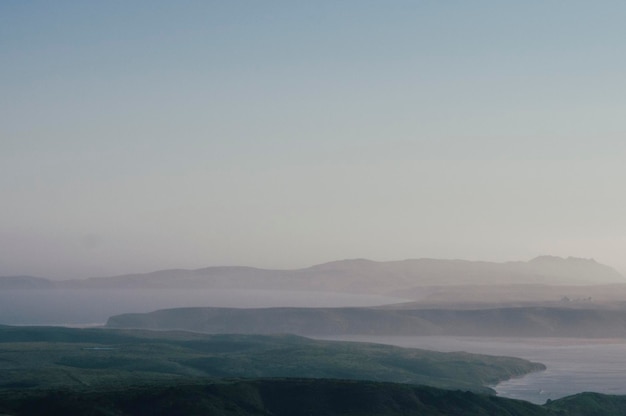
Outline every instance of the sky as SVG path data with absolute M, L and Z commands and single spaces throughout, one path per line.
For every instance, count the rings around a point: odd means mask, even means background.
M 344 258 L 366 258 L 380 261 L 427 257 L 495 261 L 527 260 L 540 254 L 593 258 L 626 273 L 626 116 L 626 25 L 626 3 L 619 1 L 377 1 L 359 0 L 331 1 L 24 1 L 0 1 L 0 275 L 32 275 L 60 279 L 224 265 L 242 265 L 267 268 L 297 268 Z

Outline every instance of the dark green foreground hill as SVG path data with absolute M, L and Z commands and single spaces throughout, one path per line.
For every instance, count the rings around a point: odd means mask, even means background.
M 306 415 L 327 416 L 444 415 L 563 416 L 626 415 L 626 397 L 586 393 L 557 400 L 543 406 L 494 396 L 487 386 L 512 376 L 543 369 L 542 365 L 515 358 L 459 353 L 447 353 L 363 343 L 319 341 L 291 335 L 212 335 L 184 332 L 158 332 L 137 330 L 81 329 L 46 327 L 0 327 L 0 415 L 22 416 L 39 415 L 140 416 L 181 415 L 244 416 L 260 415 L 271 416 Z
M 613 416 L 626 414 L 626 397 L 594 394 L 582 394 L 555 401 L 543 406 L 535 405 L 527 402 L 467 392 L 444 390 L 429 387 L 359 381 L 305 379 L 260 379 L 256 380 L 191 383 L 177 383 L 136 386 L 129 388 L 112 388 L 80 392 L 71 390 L 0 392 L 0 414 L 19 416 L 41 415 L 140 416 L 210 415 L 215 416 L 292 416 L 296 415 L 337 416 L 477 416 L 481 415 L 506 416 Z
M 493 392 L 488 386 L 510 378 L 545 369 L 544 365 L 517 358 L 489 356 L 459 352 L 447 353 L 355 342 L 320 341 L 292 335 L 212 335 L 184 332 L 96 329 L 79 329 L 52 327 L 0 327 L 0 390 L 20 388 L 87 388 L 142 384 L 147 382 L 198 379 L 245 378 L 274 377 L 352 379 L 406 383 L 485 392 Z

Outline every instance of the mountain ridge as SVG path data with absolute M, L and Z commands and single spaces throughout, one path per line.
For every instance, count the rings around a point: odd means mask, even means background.
M 527 261 L 495 262 L 422 258 L 380 262 L 366 259 L 349 259 L 327 262 L 300 269 L 266 269 L 243 266 L 219 266 L 194 269 L 169 269 L 143 273 L 53 281 L 49 279 L 23 276 L 0 277 L 0 289 L 19 288 L 111 288 L 134 289 L 150 288 L 167 289 L 225 289 L 311 290 L 356 293 L 375 293 L 380 294 L 428 286 L 531 284 L 564 285 L 593 285 L 597 284 L 626 283 L 626 278 L 609 266 L 598 263 L 594 260 L 571 257 L 540 256 Z

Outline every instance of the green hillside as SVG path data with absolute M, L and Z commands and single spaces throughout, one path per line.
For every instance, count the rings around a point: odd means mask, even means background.
M 626 411 L 626 397 L 586 394 L 575 395 L 541 406 L 522 401 L 460 391 L 443 390 L 430 387 L 363 381 L 306 379 L 258 379 L 214 382 L 154 383 L 122 388 L 116 387 L 93 389 L 79 391 L 70 389 L 0 392 L 0 413 L 15 416 L 48 415 L 135 416 L 207 415 L 216 416 L 282 416 L 305 415 L 328 416 L 492 416 L 611 416 L 624 415 Z
M 207 335 L 179 332 L 161 332 L 97 329 L 81 329 L 46 327 L 6 327 L 0 327 L 0 368 L 3 376 L 0 380 L 0 389 L 10 389 L 18 387 L 43 388 L 58 387 L 84 387 L 125 385 L 162 380 L 240 377 L 291 377 L 351 379 L 398 382 L 488 392 L 488 386 L 508 378 L 544 369 L 543 365 L 516 358 L 487 356 L 463 353 L 445 353 L 364 343 L 321 341 L 290 335 Z

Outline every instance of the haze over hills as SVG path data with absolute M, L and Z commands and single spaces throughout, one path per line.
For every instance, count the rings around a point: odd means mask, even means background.
M 57 287 L 56 286 L 55 282 L 44 278 L 29 276 L 4 276 L 0 278 L 0 289 L 45 289 Z
M 193 270 L 178 269 L 157 271 L 150 273 L 58 281 L 28 276 L 0 277 L 0 324 L 82 324 L 103 323 L 112 315 L 123 313 L 139 313 L 178 307 L 309 307 L 372 306 L 414 301 L 418 308 L 437 308 L 452 309 L 519 306 L 581 307 L 614 304 L 626 299 L 626 279 L 612 268 L 588 259 L 543 256 L 527 261 L 500 263 L 457 260 L 420 259 L 382 262 L 361 259 L 336 261 L 296 270 L 271 270 L 246 267 L 211 267 Z
M 511 262 L 499 263 L 459 260 L 415 259 L 398 261 L 380 262 L 362 259 L 334 261 L 302 269 L 288 270 L 272 270 L 247 267 L 211 267 L 193 270 L 178 269 L 157 271 L 149 273 L 57 281 L 30 277 L 0 277 L 0 289 L 11 288 L 25 288 L 142 289 L 190 289 L 211 288 L 281 290 L 308 290 L 376 294 L 393 294 L 418 288 L 435 286 L 536 284 L 549 285 L 590 285 L 626 283 L 626 279 L 614 269 L 590 259 L 541 256 L 526 262 Z
M 515 307 L 459 310 L 454 309 L 389 308 L 265 308 L 255 309 L 219 308 L 178 308 L 139 314 L 123 314 L 110 317 L 106 327 L 117 328 L 135 328 L 155 330 L 186 330 L 208 333 L 246 333 L 265 334 L 286 333 L 313 336 L 354 335 L 387 335 L 420 336 L 429 335 L 507 337 L 555 337 L 600 338 L 626 337 L 626 310 L 542 307 Z
M 332 262 L 292 271 L 274 271 L 245 268 L 211 268 L 194 271 L 176 271 L 180 284 L 235 285 L 243 288 L 270 287 L 275 289 L 328 290 L 390 294 L 417 299 L 412 302 L 381 307 L 341 308 L 175 308 L 146 313 L 124 314 L 110 317 L 106 326 L 120 328 L 181 329 L 212 333 L 292 333 L 306 335 L 374 334 L 379 335 L 442 335 L 559 337 L 626 337 L 626 310 L 620 300 L 626 299 L 626 285 L 622 276 L 611 268 L 588 259 L 541 256 L 526 262 L 495 263 L 428 259 L 381 262 L 359 259 Z M 85 280 L 87 287 L 114 283 L 140 285 L 144 282 L 167 285 L 177 280 L 170 272 L 164 271 L 150 274 Z

